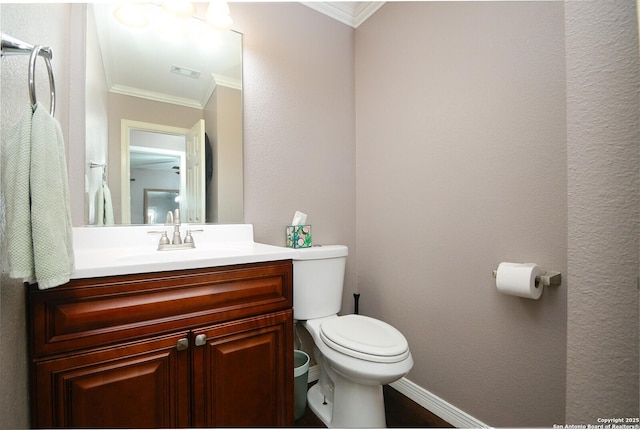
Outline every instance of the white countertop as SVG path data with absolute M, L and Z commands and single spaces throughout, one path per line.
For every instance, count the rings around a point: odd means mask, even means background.
M 173 226 L 146 226 L 77 227 L 73 229 L 75 261 L 75 269 L 71 277 L 73 279 L 200 268 L 292 259 L 299 253 L 296 249 L 257 243 L 253 242 L 253 226 L 249 224 L 209 225 L 180 226 L 183 238 L 187 229 L 200 230 L 192 233 L 196 247 L 192 249 L 185 249 L 161 251 L 157 250 L 160 234 L 148 232 L 166 230 L 170 238 L 173 231 Z

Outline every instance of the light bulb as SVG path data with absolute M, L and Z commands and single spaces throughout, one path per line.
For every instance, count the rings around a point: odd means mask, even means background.
M 181 18 L 188 18 L 192 17 L 195 13 L 195 8 L 192 2 L 183 0 L 168 0 L 162 2 L 162 8 L 168 13 L 176 17 Z
M 147 27 L 149 22 L 147 16 L 146 17 L 145 5 L 141 3 L 130 2 L 119 5 L 114 11 L 114 16 L 120 23 L 128 27 L 140 29 Z
M 233 24 L 233 20 L 230 15 L 229 7 L 226 1 L 220 0 L 214 0 L 210 2 L 204 19 L 209 25 L 218 30 L 225 31 L 230 29 Z

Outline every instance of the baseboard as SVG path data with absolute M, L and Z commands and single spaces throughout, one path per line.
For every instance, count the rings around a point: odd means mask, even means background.
M 399 380 L 389 385 L 404 395 L 457 428 L 489 428 L 491 427 L 463 411 L 434 394 L 405 378 Z
M 468 414 L 434 394 L 405 378 L 399 380 L 389 385 L 418 404 L 457 428 L 489 428 L 491 427 Z M 316 365 L 309 367 L 308 381 L 311 382 L 316 381 L 319 377 L 319 367 Z

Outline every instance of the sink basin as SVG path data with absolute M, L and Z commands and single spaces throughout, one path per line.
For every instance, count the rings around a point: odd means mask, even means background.
M 199 225 L 193 235 L 196 247 L 191 249 L 182 249 L 157 251 L 159 235 L 155 233 L 149 235 L 149 231 L 164 230 L 152 226 L 80 227 L 73 230 L 74 237 L 75 269 L 72 278 L 84 278 L 161 271 L 189 269 L 290 259 L 297 255 L 297 251 L 293 249 L 253 242 L 253 226 L 249 224 L 233 224 L 231 225 Z M 183 234 L 188 227 L 182 226 L 181 230 Z

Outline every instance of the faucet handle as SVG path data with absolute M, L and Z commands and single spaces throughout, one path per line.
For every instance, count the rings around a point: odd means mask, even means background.
M 171 244 L 168 238 L 166 230 L 160 231 L 156 230 L 152 230 L 147 232 L 147 233 L 152 234 L 161 234 L 161 236 L 159 242 L 159 246 Z
M 166 231 L 163 231 L 159 243 L 159 245 L 169 245 L 170 243 Z
M 183 243 L 188 244 L 194 244 L 194 242 L 193 238 L 191 234 L 192 231 L 188 229 L 185 237 Z

